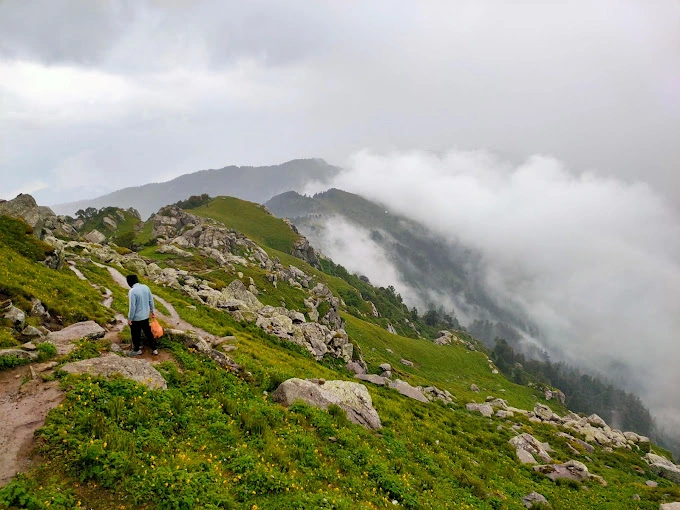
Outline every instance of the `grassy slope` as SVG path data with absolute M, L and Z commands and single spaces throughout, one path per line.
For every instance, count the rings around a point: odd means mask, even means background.
M 288 253 L 292 252 L 294 242 L 299 238 L 283 221 L 269 214 L 257 204 L 232 197 L 217 197 L 207 204 L 191 211 L 193 213 L 200 216 L 213 218 L 227 226 L 244 234 L 259 244 L 269 247 L 281 252 Z
M 172 289 L 152 286 L 153 291 L 173 304 L 183 318 L 217 335 L 233 334 L 237 337 L 234 358 L 251 373 L 242 378 L 231 375 L 167 337 L 162 344 L 176 359 L 159 367 L 169 385 L 168 391 L 151 391 L 127 381 L 67 376 L 62 382 L 67 395 L 63 405 L 53 410 L 39 435 L 43 462 L 0 491 L 0 509 L 10 504 L 33 508 L 73 508 L 80 505 L 103 509 L 123 508 L 354 509 L 393 508 L 392 499 L 407 508 L 439 509 L 444 508 L 522 509 L 521 497 L 535 490 L 545 495 L 556 509 L 583 509 L 658 508 L 660 501 L 680 500 L 680 489 L 652 475 L 636 453 L 623 451 L 590 454 L 589 468 L 610 482 L 607 488 L 593 482 L 582 484 L 556 484 L 519 463 L 507 442 L 513 435 L 508 426 L 515 422 L 554 448 L 553 458 L 561 462 L 573 457 L 552 426 L 531 423 L 521 417 L 508 421 L 487 419 L 464 411 L 464 402 L 491 394 L 505 398 L 513 405 L 531 409 L 535 394 L 490 372 L 484 355 L 456 346 L 437 346 L 427 341 L 404 338 L 345 314 L 348 332 L 360 346 L 371 368 L 389 360 L 399 376 L 416 384 L 431 383 L 450 390 L 458 398 L 456 405 L 420 404 L 391 390 L 366 384 L 385 427 L 376 433 L 348 423 L 341 412 L 325 412 L 297 404 L 287 410 L 270 402 L 266 394 L 288 377 L 319 377 L 327 379 L 352 379 L 337 362 L 316 363 L 303 349 L 267 335 L 255 326 L 235 322 L 228 314 L 209 308 Z M 114 309 L 125 309 L 125 291 L 116 287 L 105 270 L 87 265 L 83 271 L 95 282 L 115 290 Z M 53 272 L 53 285 L 73 283 L 68 273 Z M 77 357 L 106 346 L 89 344 L 80 346 Z M 321 278 L 325 277 L 294 258 L 293 263 Z M 643 485 L 648 478 L 660 481 L 657 490 Z M 416 363 L 412 369 L 399 364 L 401 356 Z M 483 389 L 478 395 L 468 392 L 473 381 Z M 333 288 L 335 283 L 348 284 L 340 279 L 324 278 Z M 42 269 L 14 266 L 22 271 Z M 643 500 L 631 500 L 636 492 Z

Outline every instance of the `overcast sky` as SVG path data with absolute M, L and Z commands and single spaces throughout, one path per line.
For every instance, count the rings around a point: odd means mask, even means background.
M 183 1 L 2 0 L 0 12 L 0 197 L 10 198 L 21 191 L 33 193 L 41 204 L 50 204 L 91 197 L 126 186 L 170 179 L 183 173 L 235 164 L 272 164 L 299 157 L 320 157 L 344 166 L 359 151 L 425 150 L 441 153 L 454 149 L 490 151 L 517 163 L 534 154 L 552 155 L 574 169 L 631 181 L 643 180 L 677 203 L 680 196 L 680 3 L 674 0 L 577 2 L 400 1 Z

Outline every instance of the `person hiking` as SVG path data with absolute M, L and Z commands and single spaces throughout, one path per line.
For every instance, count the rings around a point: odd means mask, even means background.
M 128 295 L 129 303 L 128 324 L 131 328 L 132 346 L 132 350 L 127 355 L 134 356 L 142 354 L 141 345 L 141 333 L 144 332 L 144 335 L 152 350 L 153 356 L 158 354 L 156 339 L 152 333 L 149 318 L 155 318 L 154 300 L 151 292 L 148 286 L 140 283 L 136 274 L 132 274 L 125 277 L 130 288 Z

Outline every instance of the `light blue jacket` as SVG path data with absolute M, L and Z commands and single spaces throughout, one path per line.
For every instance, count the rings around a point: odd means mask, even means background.
M 150 317 L 150 313 L 154 313 L 154 302 L 152 294 L 149 288 L 145 284 L 136 283 L 129 291 L 128 295 L 129 299 L 129 310 L 128 319 L 132 321 L 138 321 L 147 319 Z

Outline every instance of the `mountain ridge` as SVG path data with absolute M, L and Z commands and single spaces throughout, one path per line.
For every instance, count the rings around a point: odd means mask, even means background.
M 319 158 L 308 159 L 295 159 L 278 165 L 260 166 L 227 166 L 220 169 L 208 169 L 182 175 L 171 180 L 159 183 L 149 183 L 139 186 L 128 187 L 91 199 L 53 205 L 51 208 L 58 214 L 74 215 L 77 210 L 92 207 L 100 209 L 109 205 L 126 209 L 132 207 L 139 211 L 144 219 L 165 205 L 184 199 L 191 195 L 200 195 L 206 192 L 212 196 L 226 195 L 262 203 L 279 193 L 293 189 L 301 189 L 308 181 L 327 181 L 340 171 L 338 167 L 331 165 Z

